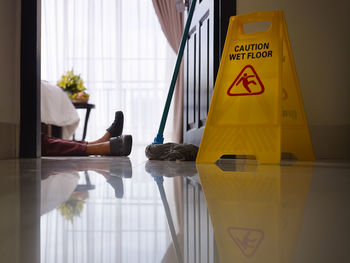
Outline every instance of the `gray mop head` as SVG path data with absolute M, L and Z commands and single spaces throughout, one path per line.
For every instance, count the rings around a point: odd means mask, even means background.
M 161 160 L 174 161 L 178 160 L 183 161 L 195 161 L 198 151 L 199 148 L 197 146 L 190 144 L 164 143 L 166 144 L 152 144 L 147 146 L 145 150 L 146 157 L 150 160 Z

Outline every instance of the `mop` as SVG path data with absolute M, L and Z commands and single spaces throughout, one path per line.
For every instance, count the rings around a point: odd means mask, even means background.
M 173 160 L 194 161 L 196 157 L 198 151 L 198 147 L 190 144 L 183 144 L 169 143 L 163 144 L 164 139 L 163 135 L 164 129 L 168 114 L 172 98 L 174 91 L 177 78 L 182 59 L 185 46 L 196 3 L 196 0 L 192 0 L 190 8 L 182 37 L 174 70 L 168 94 L 159 128 L 157 135 L 154 140 L 152 144 L 147 146 L 145 150 L 146 156 L 148 158 L 151 160 Z

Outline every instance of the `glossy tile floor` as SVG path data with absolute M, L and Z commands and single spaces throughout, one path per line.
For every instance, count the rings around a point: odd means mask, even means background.
M 135 149 L 129 158 L 121 157 L 50 158 L 19 160 L 0 160 L 0 203 L 1 207 L 0 228 L 0 262 L 84 263 L 125 262 L 190 262 L 277 262 L 350 262 L 350 162 L 330 162 L 302 163 L 284 161 L 281 166 L 259 165 L 253 160 L 222 160 L 216 165 L 196 165 L 192 162 L 174 162 L 146 161 L 143 148 Z

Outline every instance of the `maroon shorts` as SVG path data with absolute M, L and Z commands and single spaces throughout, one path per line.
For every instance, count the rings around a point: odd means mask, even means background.
M 87 156 L 86 150 L 87 146 L 87 142 L 81 142 L 66 140 L 55 138 L 48 137 L 47 135 L 43 134 L 41 134 L 41 146 L 42 156 Z

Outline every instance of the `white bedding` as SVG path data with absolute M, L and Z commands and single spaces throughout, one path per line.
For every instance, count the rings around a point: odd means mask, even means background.
M 41 122 L 62 127 L 62 139 L 70 139 L 74 133 L 79 124 L 80 119 L 76 110 L 74 106 L 70 100 L 67 95 L 61 88 L 46 81 L 41 80 Z

